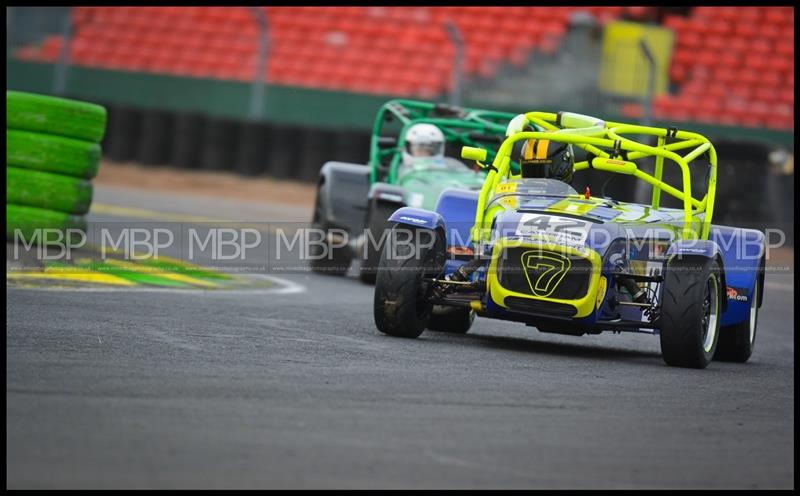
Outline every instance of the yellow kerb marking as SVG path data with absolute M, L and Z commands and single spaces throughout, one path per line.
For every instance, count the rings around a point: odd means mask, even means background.
M 208 288 L 219 288 L 217 284 L 182 274 L 166 272 L 161 269 L 154 267 L 145 266 L 124 261 L 115 259 L 107 259 L 106 263 L 110 265 L 128 269 L 134 272 L 147 274 L 148 273 L 156 275 L 165 279 L 176 281 Z
M 100 284 L 124 286 L 132 286 L 137 285 L 133 282 L 113 275 L 93 272 L 85 269 L 73 269 L 73 271 L 62 270 L 54 271 L 51 269 L 45 269 L 45 272 L 7 272 L 7 279 L 16 279 L 20 280 L 27 279 L 37 279 L 64 280 Z

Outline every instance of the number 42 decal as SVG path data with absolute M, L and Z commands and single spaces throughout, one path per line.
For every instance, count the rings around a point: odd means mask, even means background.
M 570 218 L 539 214 L 523 214 L 518 225 L 516 233 L 519 236 L 527 236 L 544 235 L 552 237 L 565 239 L 573 242 L 582 244 L 585 243 L 589 230 L 591 226 L 591 222 L 578 220 Z

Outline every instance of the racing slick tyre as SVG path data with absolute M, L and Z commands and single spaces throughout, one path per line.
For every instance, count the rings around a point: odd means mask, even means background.
M 93 187 L 89 181 L 61 175 L 22 169 L 7 166 L 7 202 L 15 204 L 41 208 L 72 214 L 84 214 L 88 211 L 92 201 Z
M 97 104 L 43 95 L 14 91 L 7 91 L 7 128 L 30 131 L 74 138 L 98 143 L 103 137 L 105 132 L 107 113 L 105 108 Z
M 721 328 L 717 349 L 714 360 L 745 363 L 753 353 L 756 334 L 758 314 L 758 300 L 759 284 L 755 283 L 755 288 L 751 296 L 749 314 L 746 320 L 738 324 Z
M 310 266 L 312 271 L 323 274 L 341 276 L 345 275 L 352 261 L 352 252 L 349 246 L 345 243 L 339 230 L 334 230 L 329 226 L 321 221 L 324 217 L 318 191 L 315 204 L 314 215 L 311 226 L 313 232 L 322 231 L 324 236 L 320 243 L 312 243 L 309 247 Z
M 679 260 L 674 260 L 666 266 L 662 302 L 660 340 L 663 359 L 668 365 L 695 368 L 705 368 L 713 358 L 718 343 L 722 303 L 722 297 L 719 267 L 715 259 L 690 257 Z
M 475 311 L 471 309 L 463 308 L 441 306 L 437 305 L 432 310 L 427 326 L 427 330 L 459 334 L 464 334 L 468 332 L 475 318 Z
M 416 338 L 425 330 L 433 306 L 429 301 L 429 285 L 422 281 L 424 277 L 435 277 L 443 271 L 445 257 L 443 237 L 435 231 L 404 226 L 396 226 L 390 231 L 387 244 L 383 251 L 376 279 L 374 298 L 374 320 L 379 331 L 392 336 L 411 338 Z M 407 229 L 414 237 L 415 243 L 405 242 L 409 239 L 399 231 Z
M 359 277 L 361 281 L 367 284 L 375 284 L 376 277 L 381 256 L 381 249 L 385 243 L 384 238 L 385 233 L 389 233 L 389 224 L 388 219 L 397 208 L 396 205 L 388 204 L 372 200 L 368 211 L 367 226 L 367 233 L 372 236 L 372 241 L 367 237 L 365 237 L 363 250 L 364 258 L 361 265 L 359 273 Z
M 7 134 L 7 166 L 17 167 L 72 176 L 85 179 L 91 179 L 96 175 L 101 154 L 101 148 L 99 144 L 76 139 L 8 129 Z

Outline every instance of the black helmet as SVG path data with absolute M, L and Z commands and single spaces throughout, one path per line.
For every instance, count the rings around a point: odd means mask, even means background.
M 520 152 L 520 161 L 521 174 L 523 178 L 552 178 L 570 184 L 573 178 L 574 155 L 572 145 L 567 143 L 561 143 L 545 139 L 529 139 L 525 140 Z

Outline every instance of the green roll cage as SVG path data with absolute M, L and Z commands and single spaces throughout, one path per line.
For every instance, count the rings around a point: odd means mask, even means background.
M 469 136 L 473 133 L 496 135 L 498 145 L 505 135 L 508 122 L 513 118 L 515 114 L 503 112 L 446 105 L 414 100 L 396 99 L 383 104 L 375 118 L 371 138 L 369 163 L 370 169 L 370 184 L 383 180 L 394 184 L 397 180 L 397 173 L 405 143 L 406 132 L 410 126 L 420 123 L 434 124 L 442 130 L 448 142 L 456 142 L 468 146 L 480 146 L 481 141 Z M 383 146 L 381 133 L 385 124 L 393 119 L 397 119 L 402 125 L 396 143 L 392 143 L 390 147 Z M 391 156 L 386 177 L 381 179 L 381 166 Z M 496 150 L 488 149 L 489 157 L 494 158 Z
M 572 143 L 595 157 L 574 164 L 574 170 L 578 171 L 593 168 L 613 173 L 631 175 L 652 185 L 651 209 L 659 209 L 662 191 L 683 202 L 684 224 L 682 232 L 684 239 L 708 239 L 713 212 L 717 177 L 717 156 L 714 147 L 706 137 L 694 132 L 605 121 L 585 115 L 563 112 L 558 114 L 543 112 L 529 112 L 515 117 L 516 130 L 524 129 L 526 124 L 539 125 L 545 132 L 512 131 L 492 158 L 492 163 L 481 190 L 477 206 L 475 222 L 471 234 L 473 240 L 489 240 L 490 230 L 481 226 L 491 225 L 491 219 L 486 219 L 485 207 L 501 180 L 520 178 L 510 167 L 512 149 L 515 142 L 528 139 L 543 139 L 564 143 Z M 702 199 L 693 198 L 691 192 L 690 163 L 707 153 L 710 172 L 707 191 Z M 682 189 L 675 188 L 662 180 L 664 159 L 670 159 L 680 167 L 682 174 Z M 639 170 L 633 160 L 655 156 L 654 175 Z M 462 157 L 476 159 L 479 165 L 489 157 L 482 150 L 463 148 Z M 639 143 L 626 135 L 638 135 L 655 136 L 658 142 L 655 146 Z M 693 228 L 693 215 L 704 213 L 703 220 L 698 233 Z M 693 149 L 683 156 L 675 152 L 689 148 Z M 675 140 L 667 144 L 668 139 Z

